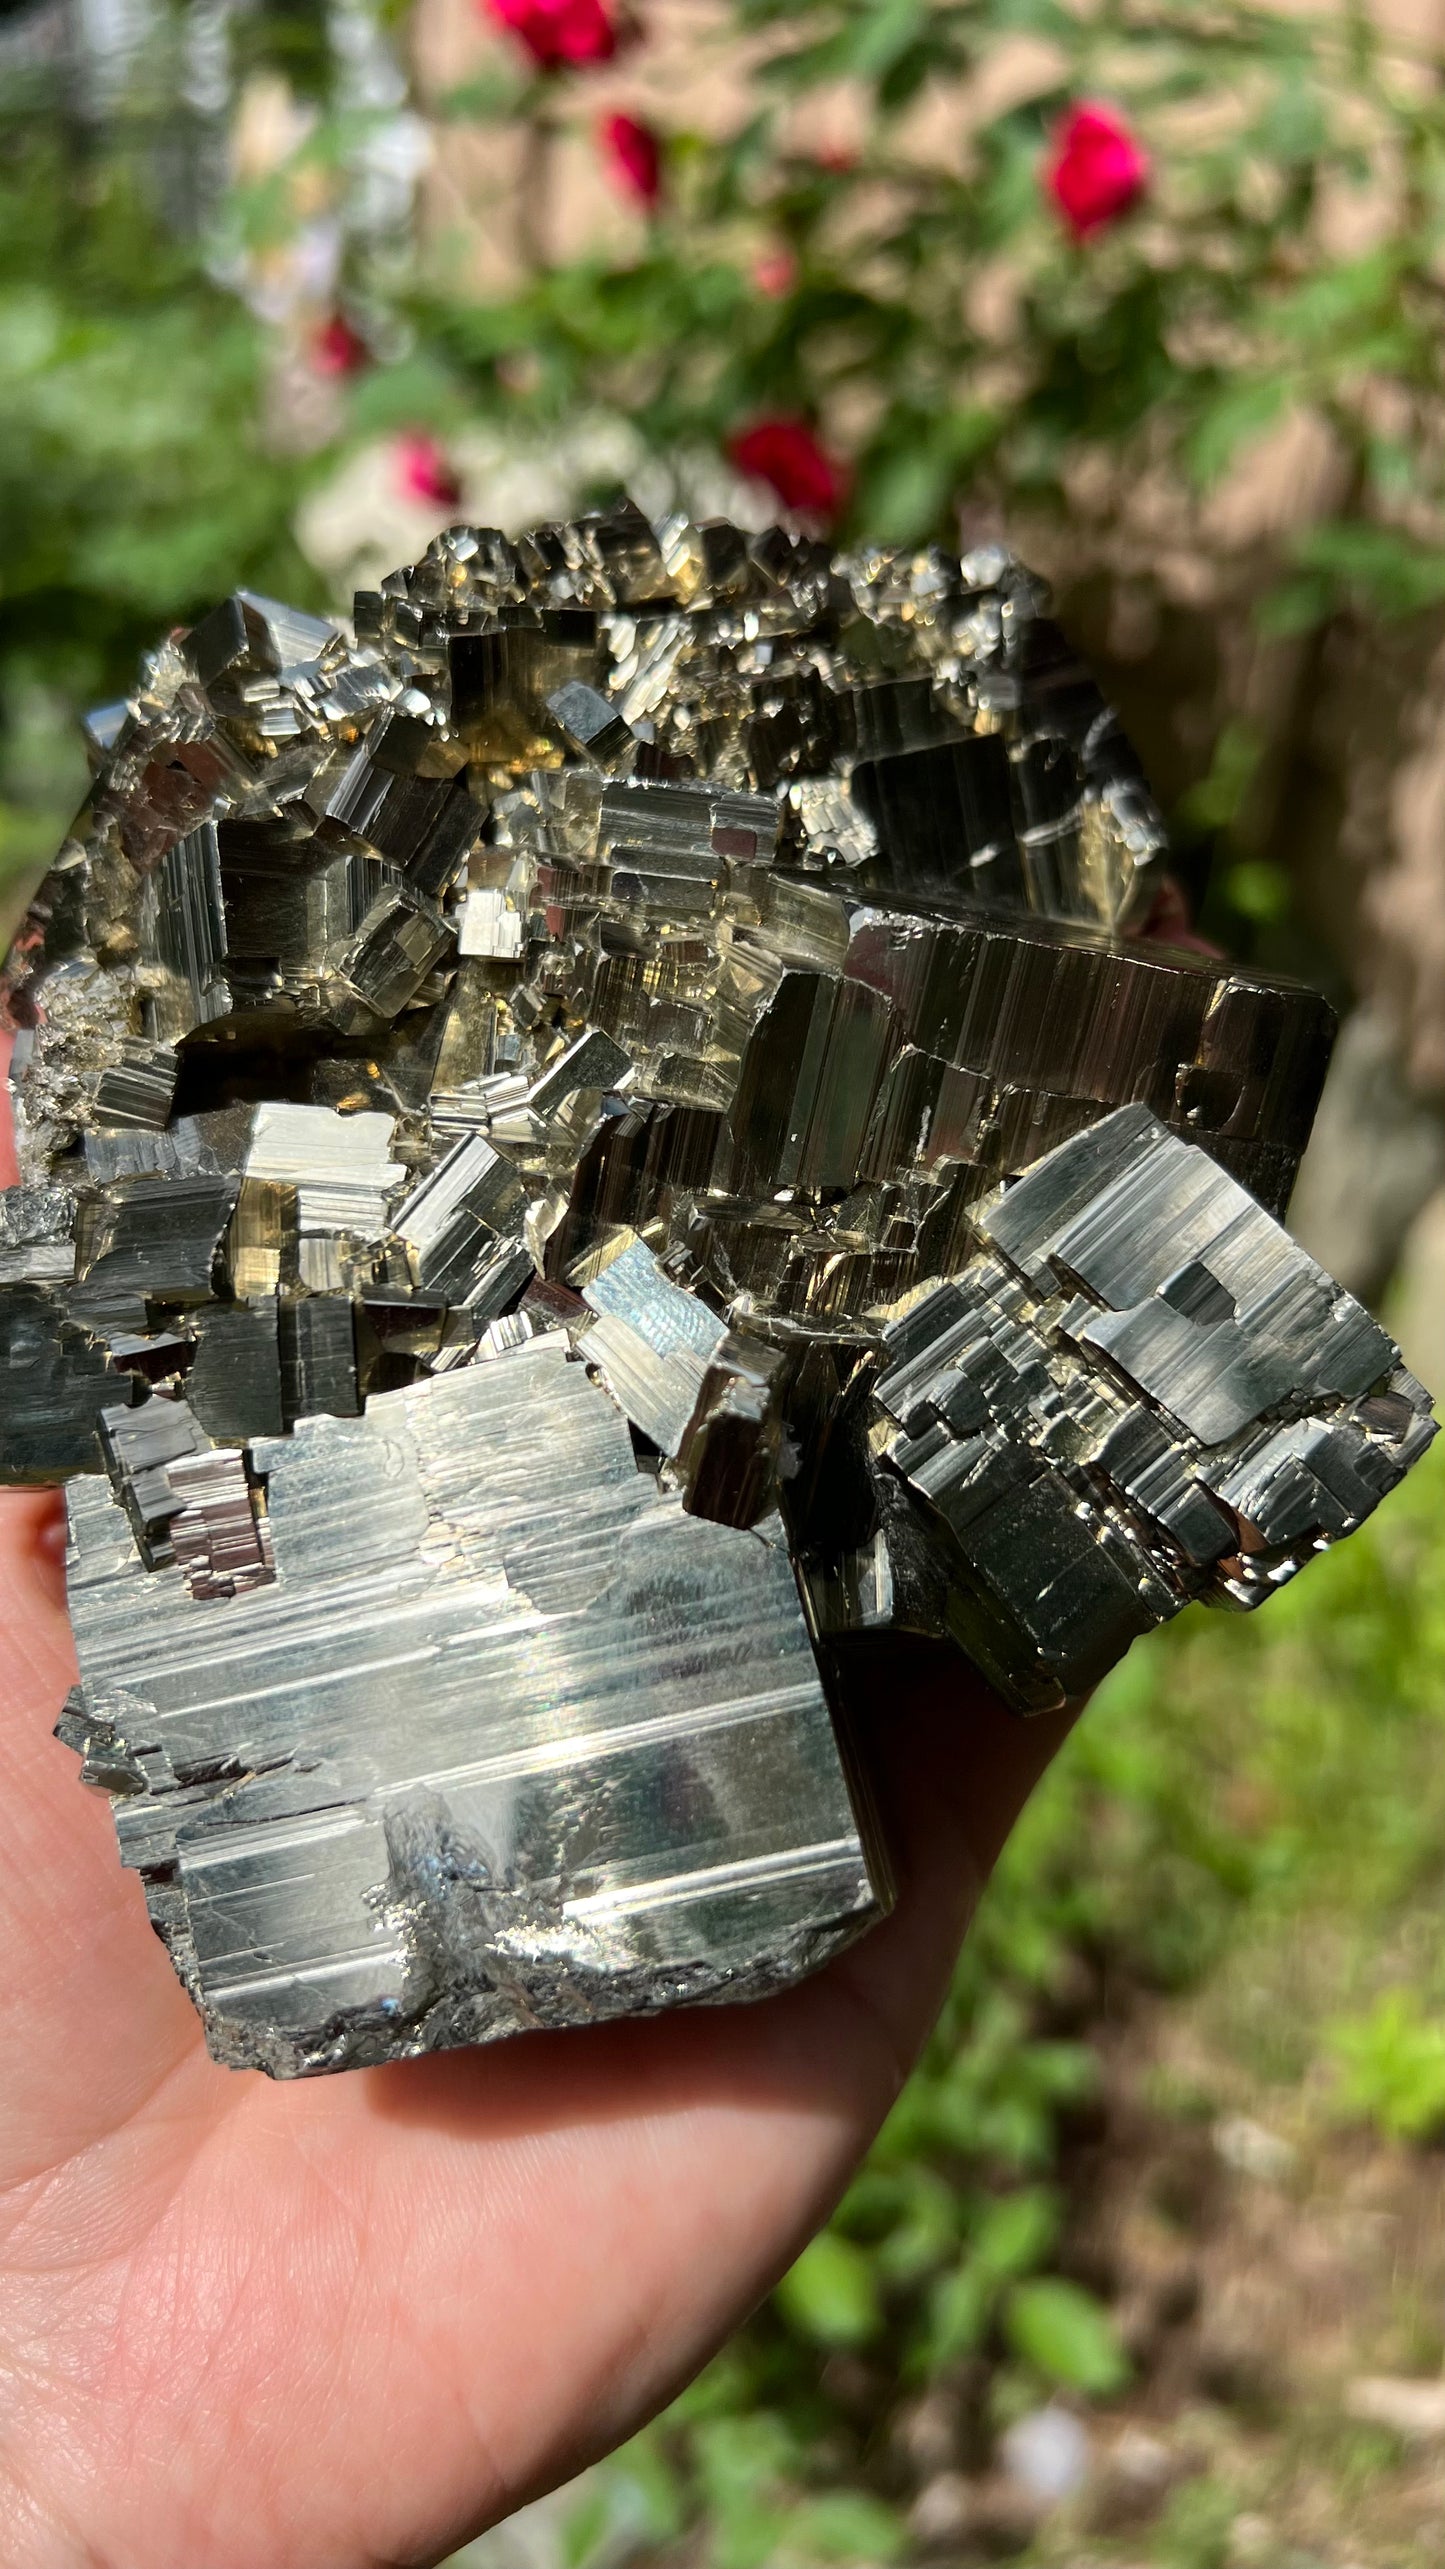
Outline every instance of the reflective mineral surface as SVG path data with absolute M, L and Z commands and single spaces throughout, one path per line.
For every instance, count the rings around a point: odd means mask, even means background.
M 1249 1608 L 1367 1514 L 1430 1440 L 1429 1401 L 1382 1329 L 1280 1227 L 1328 1057 L 1330 1014 L 1318 997 L 1149 936 L 1168 851 L 1135 757 L 1027 572 L 1002 551 L 832 554 L 807 538 L 645 518 L 629 506 L 522 538 L 455 528 L 337 625 L 242 592 L 155 652 L 131 701 L 92 717 L 96 785 L 5 967 L 21 1184 L 0 1195 L 0 1479 L 68 1483 L 79 1686 L 62 1718 L 221 2060 L 293 2076 L 541 2027 L 768 1992 L 816 1966 L 888 1906 L 890 1877 L 838 1696 L 857 1637 L 904 1630 L 951 1640 L 1019 1711 L 1060 1704 L 1191 1599 Z

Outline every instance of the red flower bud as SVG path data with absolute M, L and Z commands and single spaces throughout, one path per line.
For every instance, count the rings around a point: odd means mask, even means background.
M 617 15 L 605 0 L 482 0 L 487 14 L 497 25 L 517 38 L 540 70 L 548 72 L 597 64 L 611 59 L 618 47 L 620 30 Z
M 737 470 L 768 485 L 787 510 L 826 521 L 837 517 L 848 494 L 849 478 L 845 466 L 826 452 L 810 425 L 798 418 L 768 417 L 732 437 L 726 451 Z
M 1055 130 L 1052 152 L 1044 173 L 1047 191 L 1069 229 L 1079 241 L 1117 220 L 1140 199 L 1148 183 L 1151 168 L 1145 151 L 1123 120 L 1106 106 L 1085 103 L 1074 107 Z
M 622 189 L 651 211 L 658 206 L 662 193 L 662 146 L 656 130 L 626 113 L 616 112 L 603 117 L 599 125 L 599 141 L 611 174 Z
M 318 372 L 328 377 L 345 378 L 361 372 L 370 361 L 371 352 L 367 342 L 339 311 L 317 328 L 311 342 L 312 360 Z
M 798 262 L 792 249 L 787 244 L 779 244 L 759 253 L 752 264 L 752 279 L 759 293 L 768 299 L 783 299 L 792 292 L 798 276 Z
M 398 436 L 395 447 L 398 486 L 405 496 L 426 506 L 453 510 L 460 506 L 462 495 L 461 484 L 438 441 L 425 432 L 413 431 Z

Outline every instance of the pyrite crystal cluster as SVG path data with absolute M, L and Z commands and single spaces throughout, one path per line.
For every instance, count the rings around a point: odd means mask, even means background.
M 220 2059 L 286 2076 L 681 2002 L 759 1995 L 812 1968 L 888 1905 L 888 1870 L 828 1689 L 858 1634 L 947 1635 L 1019 1709 L 1060 1704 L 1191 1598 L 1248 1608 L 1368 1513 L 1429 1442 L 1428 1401 L 1385 1333 L 1279 1227 L 1324 1070 L 1330 1017 L 1316 996 L 1142 937 L 1167 851 L 1135 758 L 1025 570 L 1001 551 L 831 554 L 810 540 L 645 518 L 627 507 L 522 539 L 456 528 L 337 626 L 242 593 L 156 652 L 132 701 L 95 720 L 95 791 L 31 912 L 7 968 L 22 1182 L 0 1198 L 0 1474 L 69 1483 L 71 1601 L 82 1679 L 60 1729 L 113 1800 L 120 1843 Z

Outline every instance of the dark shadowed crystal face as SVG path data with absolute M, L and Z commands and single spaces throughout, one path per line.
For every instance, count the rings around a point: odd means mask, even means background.
M 1279 1227 L 1329 1051 L 1329 1013 L 1314 995 L 1151 940 L 1165 841 L 1130 748 L 1021 567 L 1003 552 L 831 555 L 784 533 L 647 521 L 627 508 L 521 539 L 457 528 L 337 626 L 243 593 L 157 652 L 134 699 L 95 721 L 96 787 L 9 960 L 21 1184 L 0 1197 L 0 1478 L 69 1483 L 72 1603 L 82 1680 L 60 1727 L 114 1799 L 118 1834 L 220 2059 L 288 2075 L 689 2001 L 761 1995 L 815 1966 L 886 1906 L 889 1880 L 826 1691 L 855 1634 L 949 1636 L 1021 1710 L 1062 1702 L 1191 1598 L 1250 1607 L 1366 1514 L 1429 1441 L 1428 1401 L 1385 1334 Z

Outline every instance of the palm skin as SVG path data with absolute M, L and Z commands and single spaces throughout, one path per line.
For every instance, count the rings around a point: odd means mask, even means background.
M 193 2012 L 148 1926 L 139 1883 L 119 1867 L 108 1813 L 50 1732 L 74 1669 L 64 1607 L 59 1504 L 49 1495 L 8 1494 L 0 1505 L 0 2074 L 0 2554 L 9 2569 L 357 2569 L 427 2562 L 621 2439 L 699 2366 L 779 2274 L 841 2191 L 925 2038 L 977 1891 L 1062 1725 L 1016 1723 L 951 1663 L 881 1659 L 860 1713 L 903 1894 L 893 1919 L 809 1983 L 764 2005 L 694 2011 L 285 2086 L 211 2065 Z

